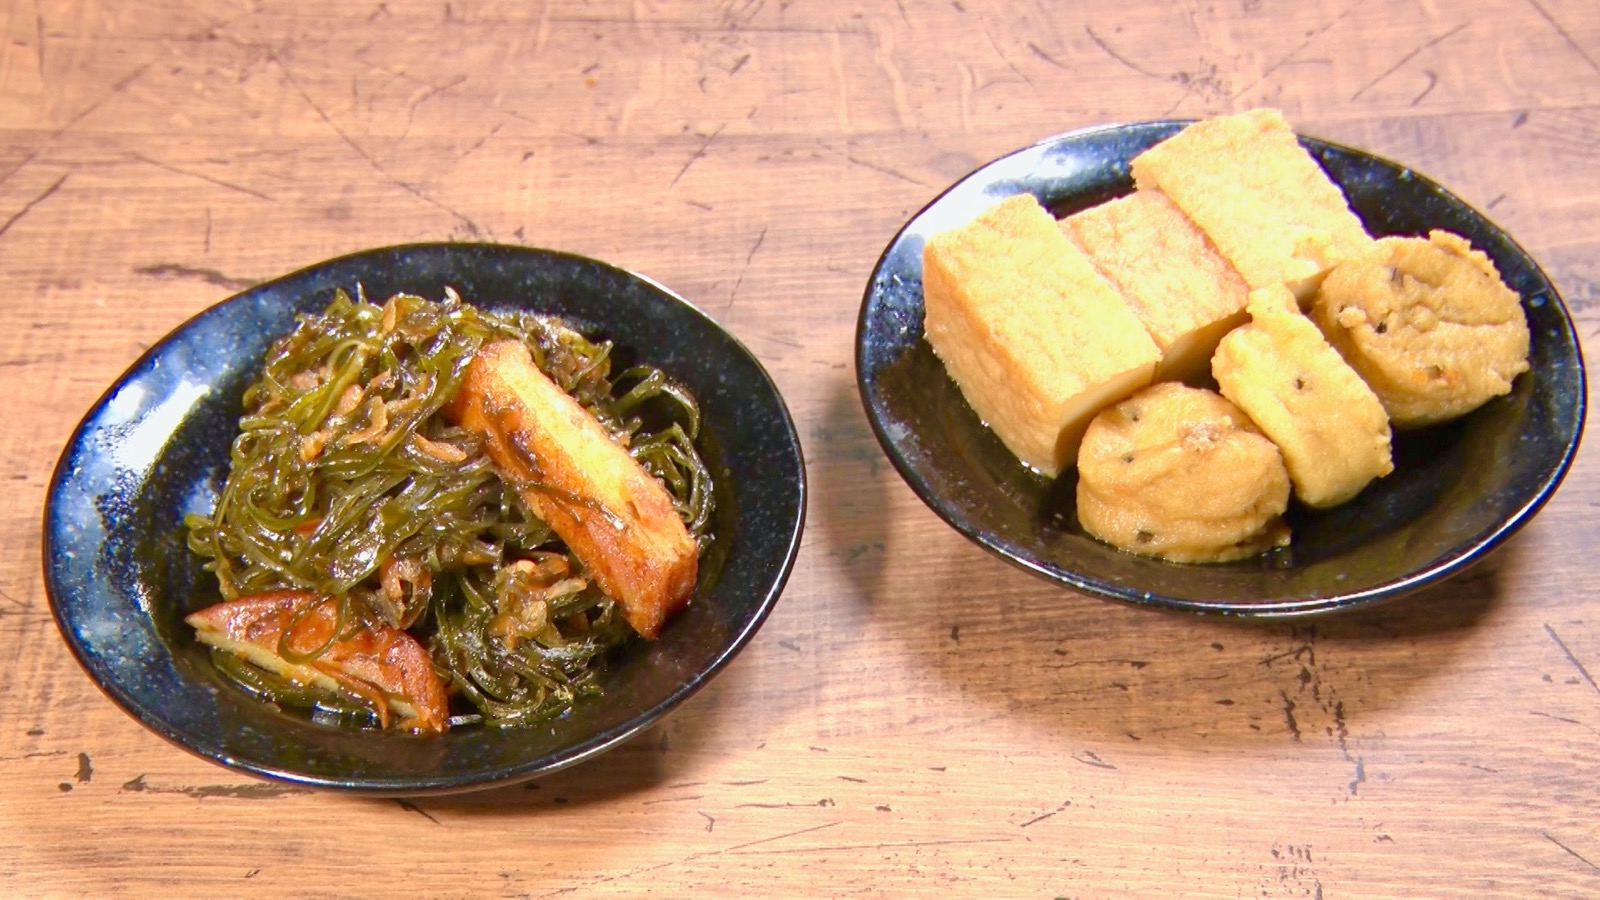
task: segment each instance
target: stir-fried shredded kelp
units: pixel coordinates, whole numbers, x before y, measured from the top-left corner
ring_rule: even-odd
[[[593,343],[556,320],[526,313],[500,315],[474,309],[449,290],[442,302],[400,293],[380,306],[340,291],[322,314],[301,316],[294,330],[271,346],[261,378],[248,388],[228,477],[212,514],[187,517],[189,548],[207,559],[225,600],[280,589],[308,590],[338,598],[340,635],[379,623],[409,630],[426,644],[459,709],[451,723],[513,724],[561,714],[580,696],[597,691],[596,671],[606,653],[634,636],[614,603],[580,575],[582,566],[496,472],[479,436],[448,424],[440,411],[453,396],[475,351],[488,341],[515,337],[527,346],[541,370],[592,413],[669,492],[689,531],[704,545],[712,509],[711,478],[695,447],[700,413],[693,397],[655,368],[640,365],[612,375],[610,342]],[[247,689],[281,704],[316,706],[323,717],[366,720],[364,707],[313,693],[221,651],[212,651],[219,668]],[[326,645],[308,654],[280,645],[279,654],[293,663],[314,658]]]

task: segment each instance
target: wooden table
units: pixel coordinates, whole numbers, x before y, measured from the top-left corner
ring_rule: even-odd
[[[851,338],[861,293],[879,251],[910,214],[979,163],[1046,136],[1091,124],[1279,106],[1300,130],[1406,161],[1449,186],[1514,233],[1557,281],[1593,355],[1600,305],[1600,8],[1590,0],[1122,2],[544,2],[118,2],[17,0],[0,11],[0,454],[0,894],[358,895],[408,891],[445,896],[591,894],[1092,896],[1185,893],[1242,896],[1600,894],[1600,530],[1600,463],[1582,454],[1558,496],[1528,528],[1469,576],[1370,612],[1295,624],[1250,624],[1111,605],[1034,580],[966,542],[918,502],[887,464],[868,430],[854,385]],[[176,750],[123,714],[85,678],[57,634],[40,581],[40,514],[48,477],[75,420],[140,352],[195,312],[255,283],[335,254],[394,243],[444,238],[562,247],[647,273],[695,301],[758,353],[786,395],[805,442],[813,493],[803,551],[777,611],[735,664],[664,724],[606,757],[540,782],[456,798],[376,801],[313,793],[239,776]]]

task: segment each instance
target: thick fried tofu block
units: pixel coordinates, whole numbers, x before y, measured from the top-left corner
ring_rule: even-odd
[[[1213,361],[1213,373],[1224,396],[1244,411],[1281,451],[1297,496],[1310,507],[1335,506],[1356,495],[1372,480],[1392,472],[1390,422],[1379,399],[1324,338],[1316,325],[1299,311],[1289,290],[1281,285],[1252,292],[1247,308],[1253,320],[1222,338]]]
[[[1260,109],[1198,122],[1135,157],[1131,166],[1138,188],[1162,190],[1211,239],[1222,255],[1237,269],[1252,290],[1278,284],[1286,285],[1305,303],[1331,266],[1359,251],[1371,240],[1339,189],[1299,143],[1278,110]]]
[[[619,603],[628,622],[642,636],[653,640],[666,619],[688,602],[698,573],[698,550],[664,487],[636,462],[583,407],[538,369],[524,345],[507,339],[483,346],[468,367],[461,388],[445,412],[462,426],[485,436],[489,457],[507,479],[520,486],[523,499],[556,532],[591,573],[602,591]]]
[[[1086,255],[1061,232],[1054,218],[1029,194],[1007,198],[966,225],[930,237],[924,248],[925,332],[931,346],[976,413],[1023,463],[1049,476],[1075,464],[1078,444],[1090,419],[1100,409],[1125,397],[1151,381],[1161,353],[1116,288],[1098,273]]]
[[[1208,374],[1210,358],[1222,336],[1247,319],[1244,309],[1249,290],[1239,274],[1164,193],[1146,189],[1083,211],[1061,221],[1061,229],[1086,251],[1098,270],[1118,287],[1163,354],[1156,379],[1197,381]]]
[[[203,643],[219,648],[299,684],[352,693],[364,699],[388,728],[391,709],[402,715],[398,728],[437,733],[447,728],[448,704],[446,689],[434,669],[427,648],[404,631],[385,625],[370,626],[333,639],[340,623],[336,598],[302,591],[283,590],[242,597],[192,613],[185,620]],[[283,646],[296,653],[310,653],[326,644],[326,650],[306,663],[290,662],[278,653]]]

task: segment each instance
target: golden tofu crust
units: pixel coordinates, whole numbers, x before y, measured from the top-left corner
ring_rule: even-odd
[[[1073,464],[1083,429],[1094,412],[1149,382],[1161,353],[1120,293],[1060,230],[1052,216],[1030,194],[1006,198],[964,226],[934,235],[925,244],[923,278],[926,338],[976,413],[1026,465],[1051,476]]]
[[[1340,264],[1327,276],[1314,301],[1310,313],[1328,339],[1377,394],[1396,428],[1419,427],[1453,419],[1509,392],[1516,377],[1529,369],[1530,335],[1520,296],[1507,286],[1488,257],[1460,236],[1434,230],[1427,238],[1395,237],[1381,239],[1361,254]]]
[[[1284,458],[1296,495],[1310,507],[1323,508],[1341,503],[1356,495],[1373,479],[1392,472],[1391,436],[1387,415],[1375,394],[1329,345],[1315,325],[1298,310],[1295,299],[1283,285],[1252,292],[1248,306],[1252,321],[1223,338],[1213,359],[1213,372],[1223,395],[1246,413],[1277,446]]]
[[[1078,462],[1077,509],[1080,524],[1095,537],[1129,552],[1181,562],[1221,562],[1247,557],[1288,543],[1291,534],[1281,518],[1290,497],[1290,480],[1280,453],[1243,412],[1215,392],[1170,382],[1150,386],[1096,416],[1085,435]]]
[[[594,577],[601,590],[620,604],[625,618],[642,637],[654,639],[667,618],[688,602],[698,574],[698,547],[674,507],[667,491],[619,445],[593,416],[538,369],[525,345],[508,340],[487,344],[475,355],[446,414],[465,428],[483,435],[490,458],[508,480],[521,486],[521,495],[532,511],[551,526]]]
[[[1371,240],[1341,191],[1302,147],[1278,110],[1259,109],[1198,122],[1136,156],[1131,165],[1139,189],[1161,189],[1211,240],[1252,289],[1283,284],[1304,301],[1332,266],[1359,251]]]
[[[1141,190],[1067,217],[1059,225],[1089,256],[1097,268],[1123,295],[1164,355],[1157,378],[1184,380],[1203,375],[1220,336],[1247,319],[1244,310],[1249,290],[1240,274],[1222,257],[1208,239],[1166,195],[1157,190]]]

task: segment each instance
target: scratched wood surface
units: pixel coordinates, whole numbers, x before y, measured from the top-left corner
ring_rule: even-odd
[[[1592,356],[1600,308],[1600,6],[1589,0],[1278,0],[1009,3],[992,0],[472,2],[145,2],[10,0],[0,8],[0,471],[0,895],[356,894],[414,890],[426,895],[641,894],[1088,896],[1173,893],[1226,896],[1600,894],[1600,531],[1600,463],[1582,454],[1561,492],[1529,528],[1470,575],[1406,601],[1339,619],[1261,626],[1122,608],[1057,589],[1007,567],[944,527],[886,466],[859,409],[851,362],[854,317],[871,265],[898,225],[946,185],[988,159],[1053,133],[1099,123],[1279,106],[1301,130],[1406,161],[1487,211],[1542,262],[1566,296]],[[353,249],[442,238],[562,247],[648,273],[700,304],[761,356],[784,392],[804,437],[813,492],[804,550],[777,611],[734,666],[661,726],[606,757],[539,783],[456,798],[372,802],[257,782],[185,755],[123,715],[82,674],[58,637],[40,581],[40,519],[47,478],[75,420],[140,352],[190,315],[248,285]]]

